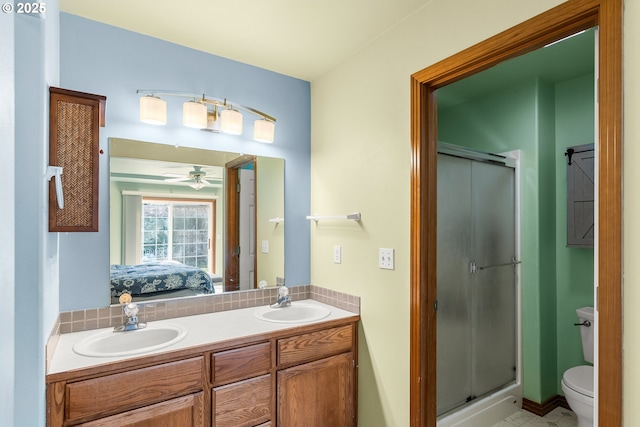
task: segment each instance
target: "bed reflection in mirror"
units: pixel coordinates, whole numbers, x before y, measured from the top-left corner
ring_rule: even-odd
[[[284,190],[284,159],[175,146],[115,138],[110,138],[110,145],[110,303],[118,305],[122,294],[130,294],[134,302],[253,289],[264,286],[274,286],[284,279]]]

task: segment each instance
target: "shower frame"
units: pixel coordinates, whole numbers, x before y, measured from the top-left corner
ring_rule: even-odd
[[[479,398],[439,416],[437,420],[437,426],[442,427],[460,425],[460,426],[475,425],[475,422],[490,421],[492,424],[510,415],[515,407],[521,407],[523,396],[522,369],[523,356],[522,349],[522,278],[521,263],[522,257],[521,244],[522,240],[521,229],[521,165],[520,161],[522,154],[520,149],[496,154],[484,153],[445,143],[439,141],[437,154],[446,154],[480,162],[484,161],[502,163],[501,167],[513,168],[514,178],[514,237],[515,259],[513,264],[515,277],[513,285],[515,286],[515,355],[516,369],[514,381]]]

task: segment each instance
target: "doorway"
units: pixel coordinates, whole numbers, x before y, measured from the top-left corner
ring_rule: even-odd
[[[584,29],[599,26],[598,55],[599,70],[598,93],[599,106],[597,143],[600,155],[598,188],[599,200],[597,271],[598,296],[596,304],[599,314],[598,345],[598,422],[600,427],[619,427],[622,423],[622,243],[621,206],[622,132],[622,0],[569,0],[563,4],[417,73],[412,76],[412,170],[411,199],[411,350],[410,355],[411,425],[434,427],[436,422],[436,344],[436,313],[433,307],[436,301],[437,263],[436,201],[437,193],[437,102],[435,94],[437,89],[495,65],[505,60],[531,51]]]
[[[256,156],[243,155],[225,165],[226,203],[225,258],[224,292],[252,289],[256,288],[256,215]]]

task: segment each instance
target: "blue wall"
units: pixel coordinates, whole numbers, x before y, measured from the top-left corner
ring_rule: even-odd
[[[11,187],[3,196],[10,199],[5,205],[6,210],[14,209],[13,221],[3,222],[3,226],[13,228],[15,240],[1,232],[4,250],[9,250],[9,259],[2,258],[2,262],[13,262],[13,272],[2,269],[2,310],[15,318],[3,325],[3,329],[12,329],[13,338],[3,339],[3,353],[14,352],[9,358],[2,358],[2,369],[14,370],[13,377],[2,377],[0,425],[15,426],[40,426],[45,424],[45,345],[58,314],[58,233],[48,233],[48,182],[44,179],[48,156],[48,109],[49,85],[59,85],[58,42],[59,16],[55,0],[47,3],[47,14],[3,14],[0,26],[11,28],[12,34],[2,40],[2,53],[8,53],[7,63],[13,65],[15,72],[8,92],[2,92],[3,112],[5,107],[4,102],[10,102],[13,109],[15,123],[8,125],[14,137],[2,138],[3,161],[13,161],[15,168],[9,166],[8,171],[15,171],[15,179],[4,182],[5,187]],[[12,115],[10,112],[2,122],[4,128]],[[7,50],[6,42],[12,44],[14,48]]]
[[[60,311],[106,306],[109,301],[108,283],[109,267],[109,233],[108,138],[115,137],[275,157],[285,158],[285,277],[288,285],[308,284],[310,280],[310,241],[309,222],[305,218],[310,208],[310,83],[303,81],[72,15],[62,13],[60,19],[60,80],[64,88],[107,96],[106,127],[101,129],[100,144],[105,153],[100,160],[100,178],[99,233],[62,233],[60,243]],[[244,136],[213,134],[181,126],[181,100],[168,98],[168,124],[164,126],[145,125],[139,121],[137,89],[158,89],[200,93],[216,98],[225,98],[263,111],[277,118],[275,142],[268,145],[251,140],[253,120],[246,114]]]
[[[16,49],[15,42],[15,14],[1,14],[0,19],[0,55],[3,59],[0,63],[0,128],[0,140],[3,154],[0,158],[0,179],[3,183],[2,195],[7,200],[15,200],[15,153],[16,149],[15,132],[15,77],[16,71],[14,66]],[[8,206],[0,211],[0,239],[3,243],[0,247],[0,277],[3,277],[3,283],[0,287],[0,299],[2,303],[0,313],[0,322],[3,326],[0,330],[0,339],[4,344],[5,348],[10,349],[15,347],[16,338],[15,323],[15,284],[16,280],[15,265],[15,209]],[[16,378],[15,366],[17,366],[14,351],[1,351],[0,356],[0,384],[4,384],[0,389],[0,425],[14,425],[14,386]]]

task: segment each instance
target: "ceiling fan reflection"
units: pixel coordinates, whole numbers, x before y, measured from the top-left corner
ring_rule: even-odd
[[[212,184],[205,178],[207,174],[203,171],[201,166],[193,166],[194,170],[189,171],[187,175],[173,174],[166,173],[162,175],[169,178],[165,178],[165,182],[180,182],[193,181],[188,185],[197,190],[201,189],[205,186]]]

